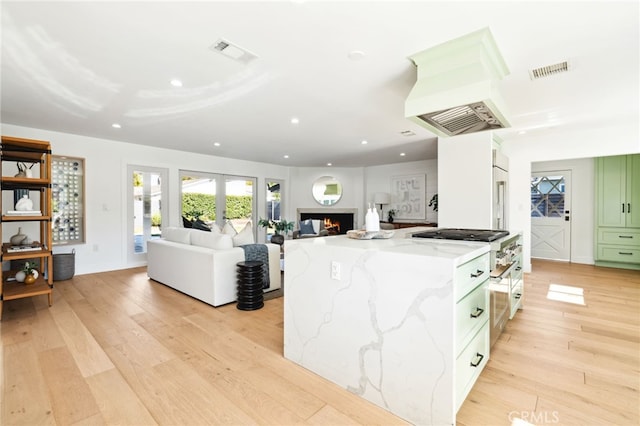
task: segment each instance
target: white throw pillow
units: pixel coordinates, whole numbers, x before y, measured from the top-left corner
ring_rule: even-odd
[[[314,234],[317,235],[320,231],[320,226],[321,220],[312,220],[312,225],[314,230]]]
[[[217,234],[221,234],[222,232],[220,228],[217,224],[213,223],[210,225],[211,231],[212,233]]]
[[[252,225],[252,222],[248,222],[242,230],[236,235],[232,237],[233,241],[233,245],[237,247],[238,246],[248,244],[254,244],[255,242]]]
[[[237,232],[231,223],[232,222],[226,221],[222,229],[222,233],[226,235],[228,235],[232,237],[236,235],[238,233]]]
[[[219,234],[203,231],[194,231],[191,236],[191,245],[219,250],[225,249],[229,249],[233,248],[233,242],[231,237],[227,235]]]
[[[174,227],[169,227],[162,229],[162,236],[165,240],[179,243],[188,244],[191,242],[190,235],[192,231],[191,229],[182,228]]]

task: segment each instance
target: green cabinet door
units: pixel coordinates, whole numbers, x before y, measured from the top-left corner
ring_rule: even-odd
[[[611,157],[601,157],[597,159],[596,167],[597,185],[598,226],[626,227],[626,200],[626,174],[627,156],[613,156]]]
[[[628,203],[627,208],[626,227],[635,228],[640,228],[640,154],[627,155],[627,185],[626,198]]]

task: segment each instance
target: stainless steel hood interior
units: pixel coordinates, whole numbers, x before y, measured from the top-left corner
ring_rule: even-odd
[[[417,80],[405,103],[405,117],[443,137],[501,128],[511,127],[505,115],[505,106],[498,87],[500,81],[509,71],[499,51],[488,27],[415,54],[410,57],[417,68]]]

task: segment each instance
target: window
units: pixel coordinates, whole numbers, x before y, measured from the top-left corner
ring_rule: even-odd
[[[565,180],[564,176],[532,176],[531,181],[531,217],[562,217],[564,213],[565,197]]]

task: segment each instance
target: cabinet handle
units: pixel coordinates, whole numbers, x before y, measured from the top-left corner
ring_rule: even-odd
[[[477,307],[476,307],[474,311],[470,313],[470,317],[473,318],[478,318],[484,311],[484,309]]]
[[[633,255],[633,253],[629,252],[618,252],[618,254],[623,255]]]
[[[481,270],[477,270],[476,273],[471,273],[470,276],[472,278],[476,278],[480,276],[485,272]]]
[[[471,360],[470,366],[475,367],[477,367],[482,361],[484,357],[485,356],[479,353],[476,353],[476,357],[472,362]]]
[[[521,298],[521,293],[516,293],[514,297],[516,300]]]
[[[630,203],[627,203],[627,213],[629,213],[630,215],[631,211]]]
[[[626,235],[619,235],[619,238],[632,239],[633,237],[634,236]]]
[[[625,213],[625,205],[626,204],[622,203],[622,213]]]

